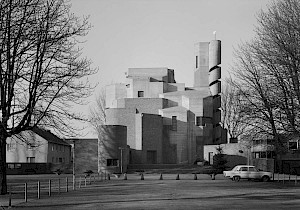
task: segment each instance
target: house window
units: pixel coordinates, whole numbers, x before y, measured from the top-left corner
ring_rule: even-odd
[[[196,126],[201,126],[201,117],[197,116],[196,117]]]
[[[34,163],[35,161],[35,157],[27,157],[27,163]]]
[[[138,97],[144,97],[144,91],[138,91]]]
[[[118,159],[107,159],[107,166],[118,166]]]
[[[271,159],[275,158],[276,155],[274,151],[262,151],[258,152],[253,152],[252,155],[253,153],[253,158],[257,159],[262,158],[267,159]]]
[[[59,163],[62,163],[63,162],[61,157],[60,159],[59,157]]]
[[[33,150],[35,146],[33,143],[27,143],[27,149],[29,150]]]
[[[177,130],[177,116],[172,116],[172,130],[175,131]]]
[[[14,164],[7,164],[7,168],[12,169],[14,169]]]
[[[299,144],[298,140],[290,140],[289,143],[289,150],[298,150],[299,148]]]
[[[11,151],[16,149],[16,144],[13,142],[9,143],[7,145],[7,151]]]

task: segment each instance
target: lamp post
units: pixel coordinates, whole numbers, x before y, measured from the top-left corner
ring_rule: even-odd
[[[75,172],[75,140],[73,140],[73,152],[72,150],[73,154],[73,173],[72,171],[73,179],[73,190],[75,190],[75,179],[76,181]]]
[[[123,149],[125,148],[122,147],[117,148],[120,149],[120,156],[121,154],[120,159],[120,171],[122,175],[123,173]]]

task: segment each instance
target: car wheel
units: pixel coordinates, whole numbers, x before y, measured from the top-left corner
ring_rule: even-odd
[[[240,181],[240,177],[239,176],[235,176],[234,178],[233,176],[234,181],[238,181],[236,182]]]
[[[262,179],[263,182],[268,182],[270,179],[270,177],[268,176],[263,176]]]

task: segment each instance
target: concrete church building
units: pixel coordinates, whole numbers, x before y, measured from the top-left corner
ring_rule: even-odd
[[[226,139],[222,138],[223,130],[220,125],[221,113],[220,109],[221,103],[221,84],[220,80],[221,76],[221,41],[217,40],[209,42],[200,42],[195,45],[196,49],[194,76],[194,87],[185,87],[185,83],[176,83],[174,70],[166,68],[129,68],[126,74],[127,83],[123,84],[114,84],[106,87],[106,125],[102,126],[102,131],[99,135],[99,171],[118,171],[125,172],[128,164],[193,164],[196,159],[203,160],[204,155],[203,150],[204,145],[225,143]]]

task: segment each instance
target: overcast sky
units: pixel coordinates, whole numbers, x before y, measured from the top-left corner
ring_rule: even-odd
[[[83,46],[84,55],[91,59],[94,67],[99,67],[99,73],[91,78],[91,83],[99,82],[96,92],[106,85],[113,83],[120,83],[125,81],[125,73],[128,68],[143,67],[167,67],[175,70],[175,78],[177,82],[184,83],[188,86],[193,86],[193,74],[195,58],[194,53],[195,51],[194,44],[198,42],[207,42],[214,39],[213,31],[217,31],[217,39],[222,40],[222,78],[226,77],[228,71],[233,62],[232,52],[235,47],[243,41],[250,40],[254,35],[253,30],[256,23],[256,15],[261,9],[265,9],[270,0],[71,0],[72,6],[72,10],[77,16],[90,15],[90,23],[94,26],[86,37],[86,41]]]

